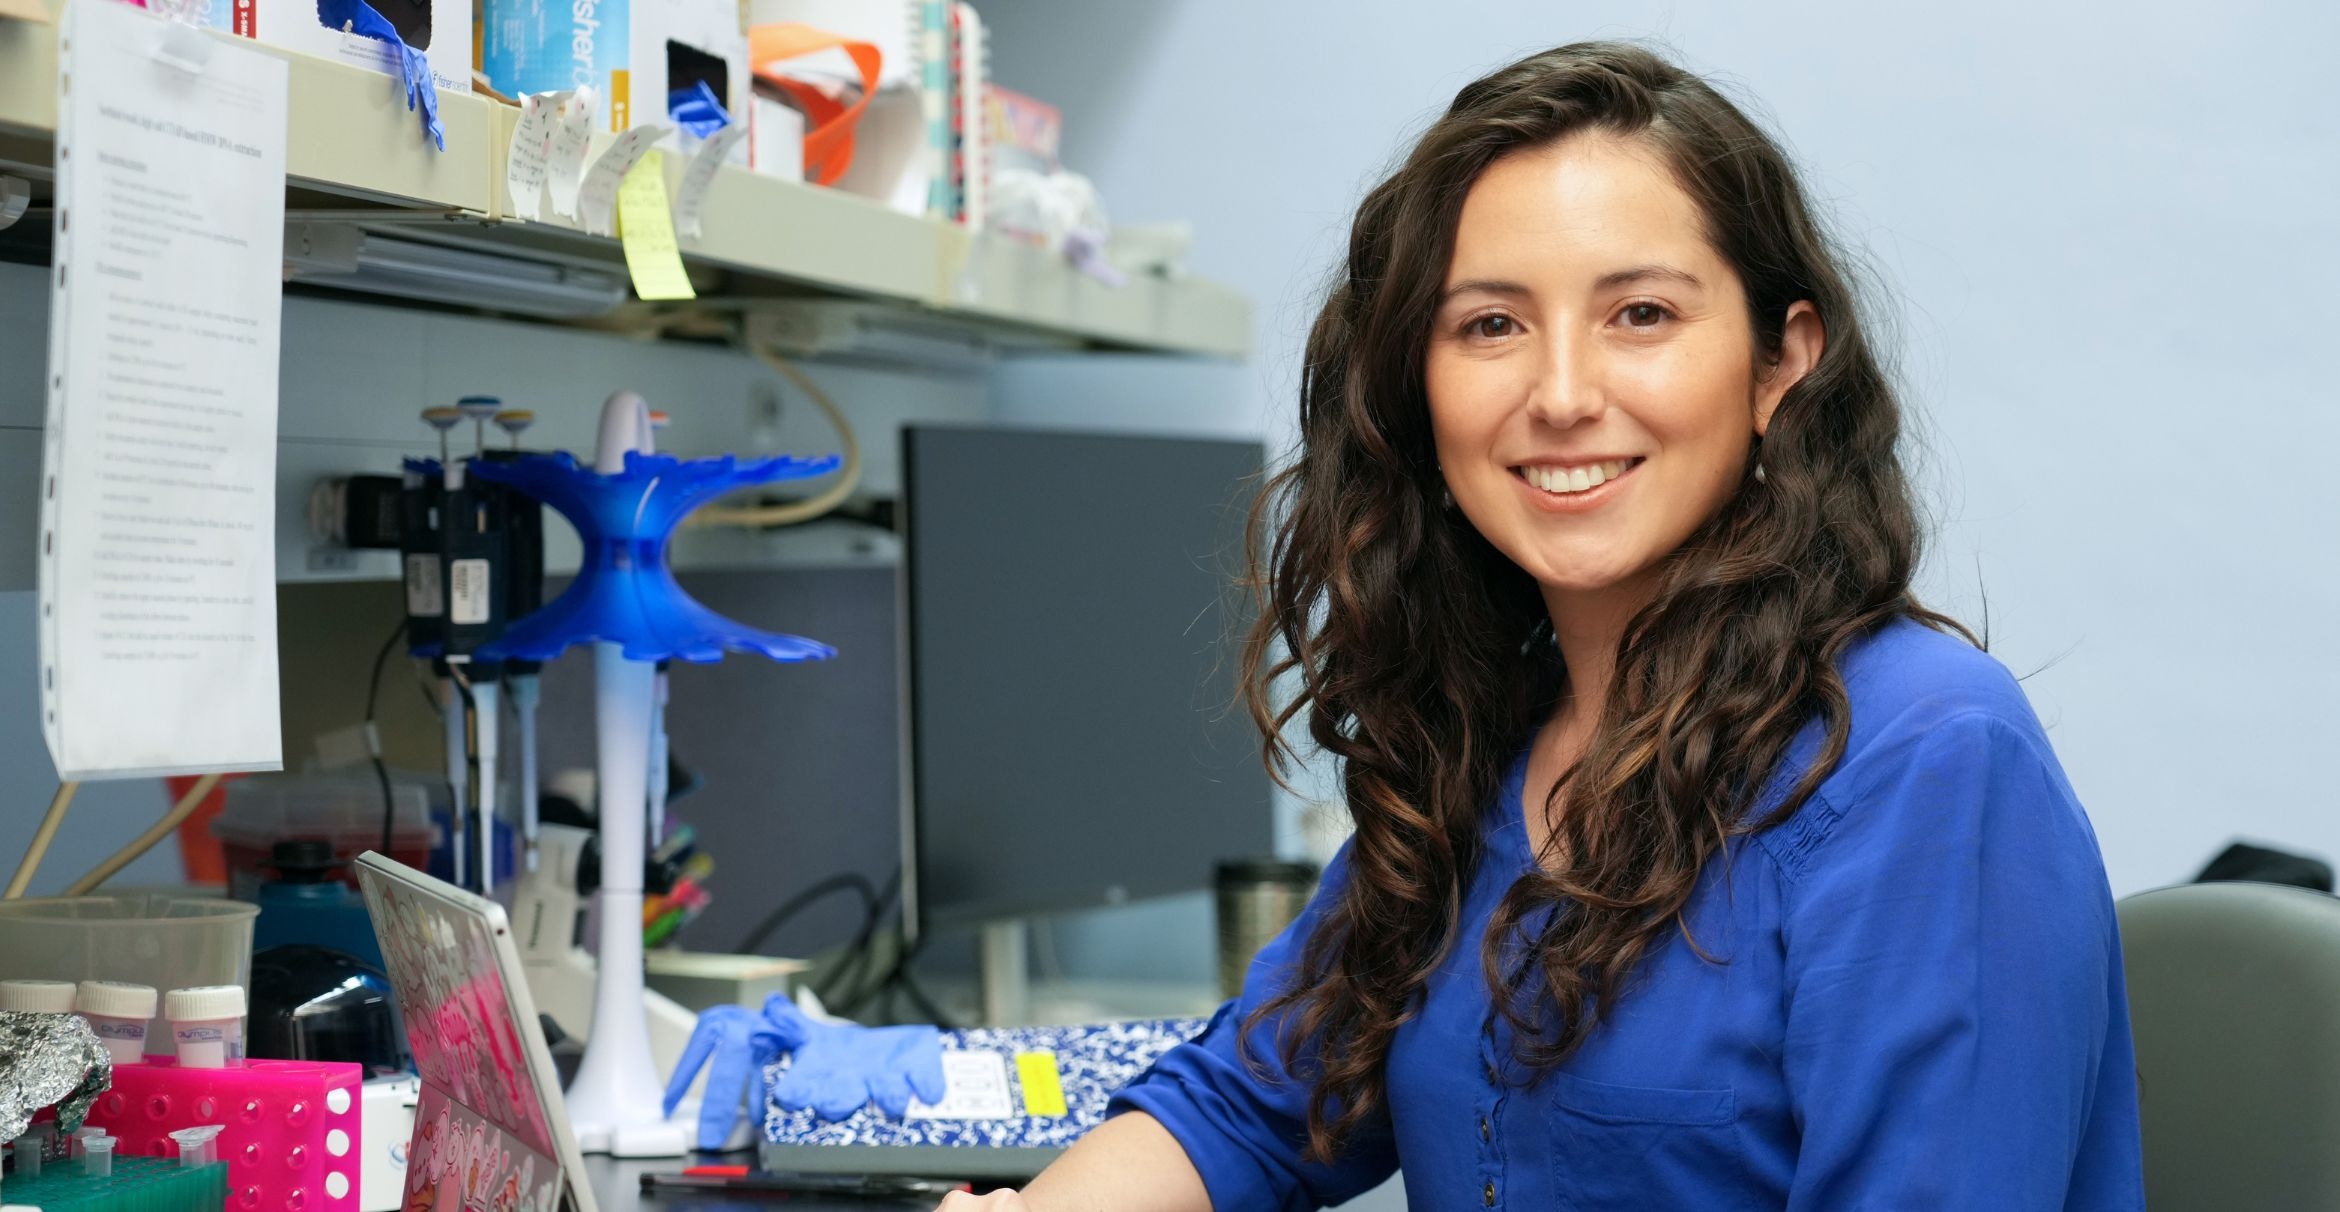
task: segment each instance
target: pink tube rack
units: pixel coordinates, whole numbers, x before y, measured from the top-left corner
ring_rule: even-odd
[[[216,1155],[229,1164],[226,1212],[357,1212],[361,1157],[362,1067],[354,1063],[253,1060],[223,1068],[180,1068],[167,1058],[149,1058],[145,1063],[115,1067],[111,1088],[96,1100],[86,1122],[106,1129],[117,1141],[122,1156],[175,1156],[172,1130],[208,1124],[222,1124]]]

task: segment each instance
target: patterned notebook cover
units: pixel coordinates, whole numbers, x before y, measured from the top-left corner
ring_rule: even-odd
[[[942,1047],[947,1052],[996,1052],[1003,1057],[1011,1107],[1056,1110],[1045,1087],[1049,1066],[1022,1058],[1038,1054],[1050,1056],[1061,1093],[1061,1114],[1020,1114],[988,1119],[892,1119],[867,1106],[847,1119],[823,1124],[809,1110],[792,1112],[773,1104],[766,1109],[764,1132],[768,1155],[771,1146],[901,1146],[958,1149],[972,1147],[1059,1150],[1103,1121],[1110,1096],[1144,1072],[1164,1051],[1199,1034],[1207,1022],[1199,1017],[1060,1027],[980,1028],[942,1032]],[[766,1073],[771,1080],[786,1070],[784,1059]]]

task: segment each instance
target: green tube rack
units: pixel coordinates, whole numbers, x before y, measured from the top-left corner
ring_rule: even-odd
[[[49,1159],[40,1175],[28,1179],[12,1173],[0,1180],[0,1202],[13,1207],[30,1206],[46,1212],[221,1212],[228,1199],[228,1168],[225,1160],[200,1167],[183,1167],[177,1158],[115,1157],[109,1177],[91,1177],[82,1173],[80,1160]]]

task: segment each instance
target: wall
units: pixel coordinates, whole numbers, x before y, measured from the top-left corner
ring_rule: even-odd
[[[2340,713],[2328,688],[2340,670],[2340,570],[2332,558],[2340,509],[2326,455],[2340,434],[2328,356],[2340,243],[2328,218],[2340,185],[2340,79],[2323,60],[2340,35],[2340,10],[2312,3],[1891,6],[1866,4],[1614,3],[1590,9],[1500,0],[1453,13],[1394,0],[1172,0],[1143,6],[990,0],[996,78],[1065,108],[1067,162],[1094,177],[1118,220],[1191,217],[1198,233],[1191,269],[1250,293],[1261,317],[1253,367],[1132,366],[1127,376],[1019,365],[997,379],[1004,415],[1076,419],[1109,388],[1124,423],[1252,430],[1288,442],[1298,346],[1356,199],[1459,86],[1519,54],[1580,37],[1657,36],[1784,132],[1815,200],[1876,266],[1902,319],[1905,379],[1921,416],[1927,495],[1940,529],[1922,577],[1926,596],[1978,625],[2025,683],[2095,821],[2116,892],[2183,880],[2236,835],[2331,856],[2340,850],[2326,767]]]

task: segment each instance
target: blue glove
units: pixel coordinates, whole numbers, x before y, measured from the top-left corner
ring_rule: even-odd
[[[766,1044],[760,1052],[756,1038],[764,1020],[754,1012],[742,1006],[722,1005],[702,1012],[663,1097],[663,1113],[670,1117],[703,1065],[708,1071],[698,1122],[698,1147],[708,1151],[722,1148],[739,1118],[743,1101],[760,1119],[765,1102],[764,1067],[778,1055]]]
[[[889,1118],[902,1119],[913,1094],[927,1103],[941,1102],[946,1090],[938,1030],[924,1026],[872,1028],[851,1024],[820,1023],[808,1017],[785,995],[775,994],[766,1000],[761,1023],[755,1030],[757,1050],[791,1055],[790,1067],[771,1085],[770,1100],[791,1111],[809,1108],[823,1121],[842,1120],[873,1101]]]
[[[438,117],[436,88],[426,56],[404,42],[391,22],[364,0],[317,0],[319,20],[326,28],[345,31],[387,42],[398,55],[401,78],[409,112],[420,110],[424,128],[440,152],[445,148],[443,127]]]

